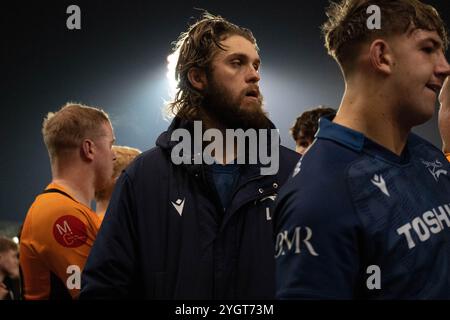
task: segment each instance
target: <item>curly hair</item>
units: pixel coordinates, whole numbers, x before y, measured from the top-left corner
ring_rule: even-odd
[[[208,72],[213,59],[218,50],[225,50],[220,42],[233,35],[239,35],[250,41],[258,49],[255,38],[250,30],[236,25],[226,20],[220,16],[215,16],[207,12],[204,12],[201,19],[189,27],[187,31],[180,34],[179,38],[175,43],[172,53],[178,55],[175,72],[175,77],[177,82],[177,89],[174,100],[167,105],[167,110],[169,114],[177,116],[181,118],[192,120],[196,118],[203,99],[203,94],[193,87],[188,79],[188,73],[191,68],[196,67],[204,70]]]
[[[430,31],[436,31],[442,40],[446,49],[448,46],[448,33],[445,25],[435,8],[418,0],[343,0],[338,3],[332,1],[326,11],[328,19],[322,26],[322,31],[325,38],[325,46],[329,54],[336,59],[343,69],[348,69],[353,63],[358,53],[358,45],[359,45],[376,37],[407,33],[417,29],[422,29]],[[381,9],[382,25],[382,29],[369,29],[366,24],[368,17],[366,10],[370,5],[376,5]]]
[[[320,118],[324,116],[334,118],[336,111],[334,109],[322,106],[320,106],[311,110],[303,112],[300,116],[296,118],[295,124],[291,127],[290,132],[294,140],[297,142],[300,140],[300,132],[302,135],[301,139],[305,140],[310,141],[314,140],[314,136],[318,129],[318,123]]]

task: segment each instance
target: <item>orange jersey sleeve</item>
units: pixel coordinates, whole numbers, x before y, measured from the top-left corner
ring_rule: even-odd
[[[73,299],[79,295],[80,277],[101,222],[97,215],[88,207],[60,193],[46,193],[38,195],[28,212],[22,230],[20,245],[20,263],[23,277],[24,299],[50,299],[56,290],[54,279],[60,279],[58,283],[63,285]],[[51,183],[47,188],[54,188],[64,191],[61,187]]]
[[[445,153],[445,155],[448,161],[450,162],[450,153]]]

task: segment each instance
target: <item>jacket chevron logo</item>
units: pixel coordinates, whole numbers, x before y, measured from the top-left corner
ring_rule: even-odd
[[[175,209],[176,209],[180,216],[182,216],[183,208],[184,208],[185,198],[183,200],[179,199],[174,202],[171,202]]]

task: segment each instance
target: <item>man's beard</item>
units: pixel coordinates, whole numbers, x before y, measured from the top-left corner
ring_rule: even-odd
[[[252,128],[255,129],[266,129],[270,127],[270,123],[267,117],[267,113],[262,108],[263,99],[261,94],[258,98],[258,102],[254,101],[254,105],[245,107],[241,106],[245,97],[245,91],[241,92],[238,97],[233,98],[232,94],[225,88],[216,83],[216,81],[211,77],[202,103],[202,107],[207,114],[216,121],[227,128],[234,129],[240,128],[244,130]]]

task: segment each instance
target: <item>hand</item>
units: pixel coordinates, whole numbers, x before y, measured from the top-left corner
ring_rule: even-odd
[[[450,153],[450,77],[447,77],[441,90],[439,97],[440,106],[438,122],[440,134],[442,139],[443,147],[443,153]]]

